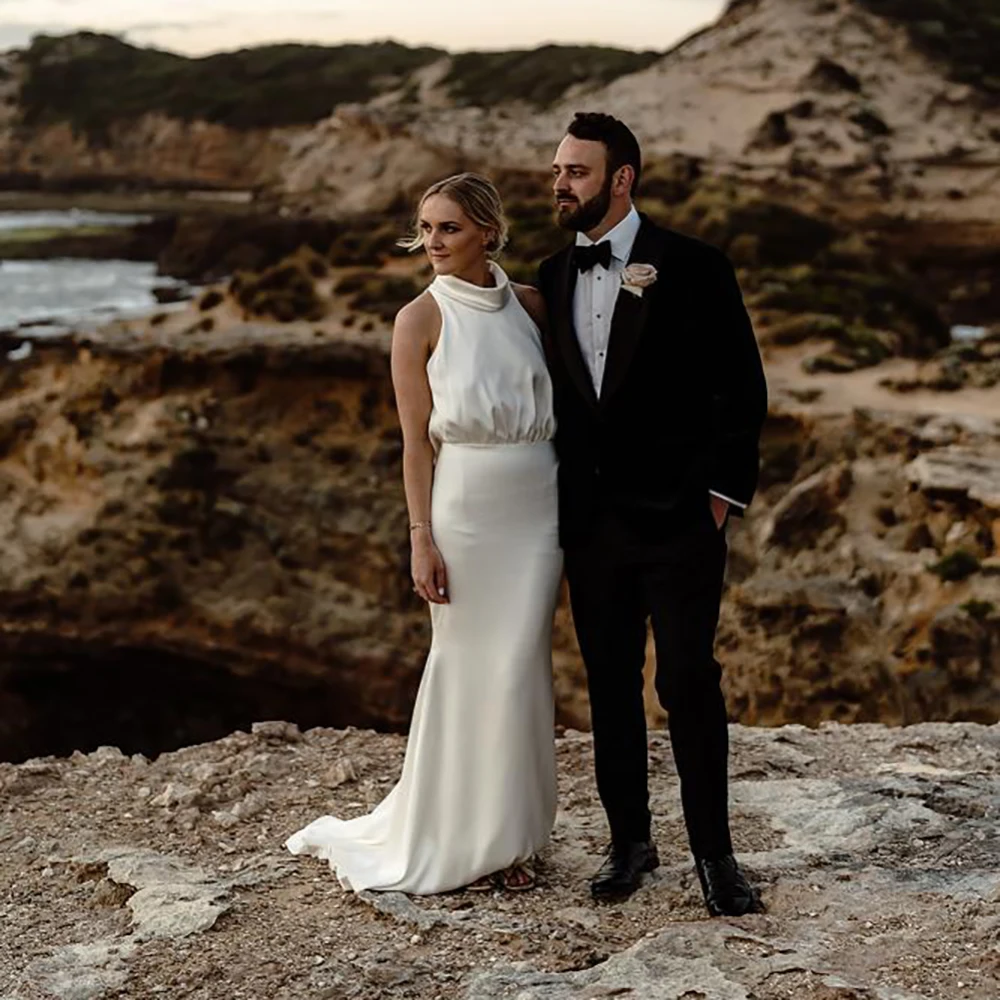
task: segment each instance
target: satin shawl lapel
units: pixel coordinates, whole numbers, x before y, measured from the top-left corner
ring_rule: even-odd
[[[604,406],[623,382],[637,347],[647,319],[653,288],[647,288],[641,297],[619,288],[611,325],[606,365],[601,386],[600,405]],[[628,263],[639,263],[650,264],[659,269],[663,259],[665,248],[656,228],[646,217],[642,215],[642,222],[636,237]]]
[[[596,408],[598,404],[591,377],[584,361],[573,323],[573,299],[578,272],[573,263],[572,246],[567,248],[559,265],[556,288],[558,311],[554,324],[555,335],[568,373],[574,384],[590,405]]]

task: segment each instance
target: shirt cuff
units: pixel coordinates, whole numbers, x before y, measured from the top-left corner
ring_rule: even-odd
[[[710,494],[720,498],[735,506],[745,510],[747,505],[739,501],[737,501],[713,490],[709,490]]]

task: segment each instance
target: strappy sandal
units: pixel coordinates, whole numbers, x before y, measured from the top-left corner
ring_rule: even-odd
[[[465,891],[485,893],[493,891],[499,887],[499,878],[496,872],[484,876],[465,886]]]
[[[502,874],[502,885],[505,890],[512,891],[525,891],[533,889],[536,884],[536,873],[531,867],[524,863],[518,863],[504,870]]]

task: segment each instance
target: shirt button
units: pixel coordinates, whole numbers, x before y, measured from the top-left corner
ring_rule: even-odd
[[[601,314],[597,314],[596,318],[598,319],[602,319]]]

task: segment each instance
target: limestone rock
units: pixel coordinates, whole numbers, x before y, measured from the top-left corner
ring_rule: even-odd
[[[838,464],[815,473],[793,486],[775,506],[770,516],[759,529],[762,545],[775,544],[788,547],[813,544],[820,534],[830,528],[844,525],[838,509],[849,492],[853,482],[850,464]]]
[[[145,781],[163,787],[190,773],[234,773],[248,749],[232,737],[110,769],[95,767],[90,755],[52,762],[60,782],[28,785],[0,811],[0,925],[0,996],[92,1000],[196,994],[208,1000],[294,995],[363,1000],[574,1000],[578,997],[711,998],[933,1000],[944,983],[963,983],[960,995],[976,1000],[996,1000],[1000,923],[1000,725],[942,724],[731,728],[731,811],[737,855],[763,893],[768,912],[728,921],[708,918],[688,851],[668,733],[649,733],[651,805],[662,865],[629,901],[611,907],[592,904],[586,886],[605,845],[605,821],[593,787],[592,741],[572,731],[557,740],[560,810],[551,843],[536,860],[540,886],[530,893],[451,893],[432,898],[343,891],[325,861],[288,855],[283,839],[327,807],[345,818],[362,809],[350,784],[331,791],[320,781],[332,753],[367,759],[366,774],[388,791],[403,765],[403,739],[364,731],[311,730],[307,740],[288,745],[289,771],[262,770],[255,790],[264,808],[227,830],[206,821],[189,830],[163,824],[131,807]]]
[[[918,488],[931,495],[950,497],[967,497],[992,510],[1000,510],[1000,451],[974,449],[956,445],[932,450],[919,455],[906,468],[907,477]]]

